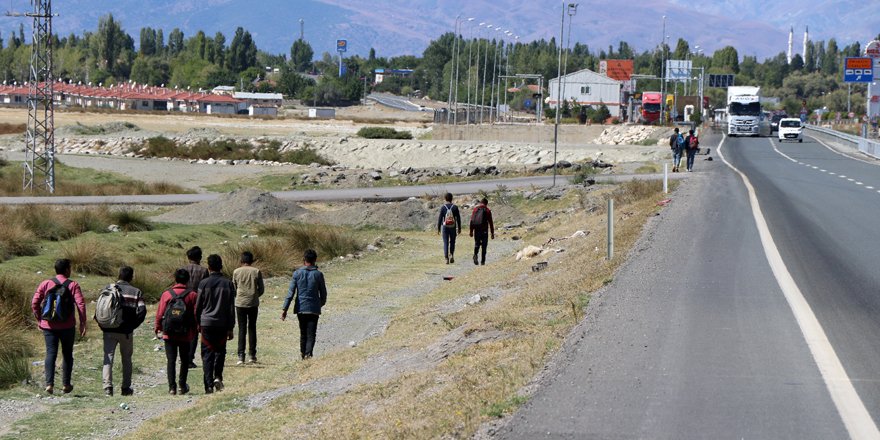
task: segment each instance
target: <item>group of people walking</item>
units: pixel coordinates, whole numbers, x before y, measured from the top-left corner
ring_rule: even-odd
[[[474,237],[473,264],[478,265],[485,265],[488,241],[495,238],[492,213],[488,206],[488,199],[484,197],[472,210],[469,225],[469,236]],[[444,258],[447,264],[455,263],[454,256],[457,236],[461,234],[462,222],[459,207],[453,203],[453,197],[452,193],[446,193],[444,197],[445,203],[441,206],[437,223],[437,231],[442,237]]]
[[[247,251],[240,254],[240,266],[233,271],[231,280],[223,274],[223,260],[218,254],[207,256],[207,268],[201,265],[202,250],[197,245],[186,252],[189,264],[173,272],[173,285],[161,294],[157,308],[153,332],[164,341],[169,392],[173,395],[189,393],[188,375],[191,368],[197,368],[194,359],[200,341],[204,388],[206,394],[224,390],[224,372],[227,342],[233,339],[235,326],[238,321],[238,365],[257,362],[257,321],[260,298],[265,290],[262,273],[254,265],[254,255]],[[61,258],[55,262],[56,276],[40,283],[33,296],[31,307],[45,341],[45,391],[51,395],[55,389],[55,369],[59,348],[62,354],[62,393],[72,393],[73,349],[77,331],[84,338],[87,331],[86,305],[81,286],[71,278],[71,260]],[[103,289],[96,302],[94,318],[103,334],[103,358],[102,381],[104,393],[109,396],[114,395],[113,367],[117,346],[122,362],[122,381],[120,391],[123,396],[132,395],[132,359],[134,350],[133,333],[145,320],[147,312],[142,291],[131,284],[135,270],[127,265],[119,269],[118,280]],[[305,250],[302,266],[294,271],[280,317],[285,320],[291,303],[300,321],[301,357],[305,359],[312,357],[319,315],[328,298],[323,275],[316,265],[318,257],[314,250]]]
[[[679,172],[682,158],[682,154],[686,154],[686,171],[692,173],[695,156],[699,149],[699,139],[693,130],[689,130],[688,135],[684,136],[681,134],[679,128],[676,127],[669,140],[669,145],[672,151],[673,159],[673,167],[672,172]]]

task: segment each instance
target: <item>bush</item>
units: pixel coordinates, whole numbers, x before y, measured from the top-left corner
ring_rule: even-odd
[[[408,131],[398,131],[392,128],[384,127],[365,127],[360,129],[356,134],[360,137],[370,139],[412,139],[412,134]]]
[[[297,264],[301,261],[302,253],[307,249],[315,249],[320,258],[326,261],[341,255],[358,252],[362,247],[356,239],[347,234],[342,229],[329,226],[299,223],[286,223],[274,222],[258,226],[257,232],[259,235],[277,237],[283,239],[289,253]]]
[[[111,219],[114,224],[118,225],[121,230],[128,232],[135,232],[152,230],[152,224],[147,219],[145,215],[141,213],[133,211],[124,210],[122,211],[117,211],[110,214]]]
[[[290,150],[283,153],[280,160],[282,162],[288,162],[303,165],[309,165],[312,163],[317,163],[323,165],[334,165],[331,161],[322,156],[314,150],[307,148],[302,148],[304,149]]]
[[[121,262],[112,254],[107,250],[105,245],[101,241],[94,239],[87,239],[68,244],[61,249],[62,258],[66,258],[71,260],[73,272],[105,276],[116,276]]]
[[[26,205],[16,209],[19,221],[21,222],[40,239],[55,241],[66,240],[76,235],[73,231],[69,229],[64,219],[67,215],[66,211],[45,206],[39,205]]]
[[[575,173],[571,179],[571,184],[584,184],[589,180],[593,178],[596,173],[596,169],[589,163],[582,165],[580,169]]]
[[[173,276],[175,269],[163,271],[159,270],[146,271],[146,270],[136,270],[131,285],[141,290],[144,296],[144,300],[148,303],[157,303],[163,292],[173,285],[174,281]]]
[[[4,227],[0,228],[0,261],[18,256],[34,256],[39,254],[40,246],[38,237],[29,229],[24,225],[20,223],[10,222],[4,221]]]
[[[231,276],[233,270],[239,266],[240,257],[242,252],[249,251],[255,256],[254,266],[258,267],[265,277],[284,276],[289,276],[291,272],[302,260],[302,255],[291,251],[284,239],[273,237],[243,241],[237,244],[227,244],[221,253],[224,263],[224,272]]]
[[[10,317],[18,320],[19,324],[24,325],[32,315],[31,308],[32,290],[33,286],[25,286],[22,280],[9,274],[0,274],[0,310],[8,313]]]
[[[70,230],[73,234],[78,235],[90,231],[100,233],[107,232],[109,214],[109,210],[105,207],[102,207],[97,210],[90,210],[88,209],[68,211],[63,218],[66,228]]]
[[[18,317],[10,311],[0,308],[0,338],[3,342],[0,346],[0,386],[5,387],[16,384],[30,377],[29,357],[33,354],[33,348],[25,337]]]

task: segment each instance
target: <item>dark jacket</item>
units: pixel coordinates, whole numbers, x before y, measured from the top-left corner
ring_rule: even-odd
[[[461,219],[459,210],[457,206],[451,203],[446,203],[441,207],[437,225],[437,229],[439,233],[444,226],[445,228],[444,223],[443,225],[447,210],[451,209],[454,219],[455,219],[457,232],[460,234],[461,232]]]
[[[191,313],[187,333],[180,335],[171,335],[164,333],[163,324],[162,322],[167,308],[172,299],[172,295],[169,291],[165,291],[161,296],[158,305],[154,328],[156,332],[163,332],[162,339],[180,342],[187,342],[191,341],[196,337],[197,331],[195,313],[197,301],[197,293],[193,291],[189,291],[187,295],[183,297],[184,302],[187,308],[187,313]],[[176,284],[170,289],[176,296],[187,290],[185,285],[181,284]]]
[[[123,297],[122,322],[120,326],[116,328],[100,328],[104,332],[128,334],[133,332],[137,328],[144,322],[146,315],[146,307],[142,292],[137,288],[125,281],[116,281],[116,283]]]
[[[681,133],[676,133],[672,135],[671,135],[669,143],[671,149],[674,150],[681,150],[685,148],[687,144],[685,141],[684,145],[679,145],[678,140],[679,137],[682,136]]]
[[[208,276],[208,270],[204,267],[198,264],[190,263],[183,267],[189,274],[190,278],[186,286],[188,290],[197,291],[199,285],[202,280]]]
[[[473,208],[471,215],[470,232],[490,232],[494,237],[494,224],[491,210],[484,204],[481,203]],[[484,208],[485,212],[483,222],[481,225],[474,225],[473,222],[474,215],[479,208]]]
[[[236,293],[235,287],[231,280],[225,277],[220,272],[212,272],[208,277],[202,280],[198,287],[198,293],[196,311],[197,322],[203,327],[215,327],[224,328],[230,331],[235,327],[235,318],[236,314],[234,304]]]
[[[687,150],[696,151],[699,147],[699,138],[695,135],[690,135],[689,133],[689,135],[685,137],[684,142],[685,140],[685,147]],[[697,139],[696,140],[696,147],[692,149],[690,146],[690,142],[691,138]]]
[[[286,313],[295,296],[294,311],[295,314],[304,313],[315,314],[320,315],[322,306],[326,305],[327,297],[327,292],[323,274],[319,271],[317,266],[303,266],[294,271],[289,287],[288,293],[283,305],[283,309]]]

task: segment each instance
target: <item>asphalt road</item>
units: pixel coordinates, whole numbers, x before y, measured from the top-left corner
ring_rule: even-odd
[[[420,111],[420,107],[407,99],[395,95],[375,93],[371,93],[368,98],[388,107],[406,111]]]
[[[594,296],[584,321],[538,386],[534,395],[495,435],[507,439],[565,438],[632,439],[837,439],[850,437],[839,410],[814,357],[815,337],[807,340],[769,264],[742,179],[718,160],[697,163],[694,175],[672,196],[673,202],[654,219],[657,223],[608,287]],[[880,257],[875,219],[880,218],[880,168],[835,154],[815,142],[779,146],[794,162],[775,152],[768,138],[736,138],[725,141],[723,154],[751,180],[780,255],[825,332],[869,414],[868,424],[880,415],[878,295],[880,275],[874,266]],[[831,382],[849,384],[841,375]]]

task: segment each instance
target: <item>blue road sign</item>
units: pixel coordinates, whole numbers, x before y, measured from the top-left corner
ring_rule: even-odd
[[[343,39],[339,39],[338,41],[337,39],[337,52],[346,52],[347,50],[347,40]]]
[[[873,82],[874,75],[873,68],[873,60],[868,57],[845,57],[844,72],[844,82],[863,82],[868,83]]]

